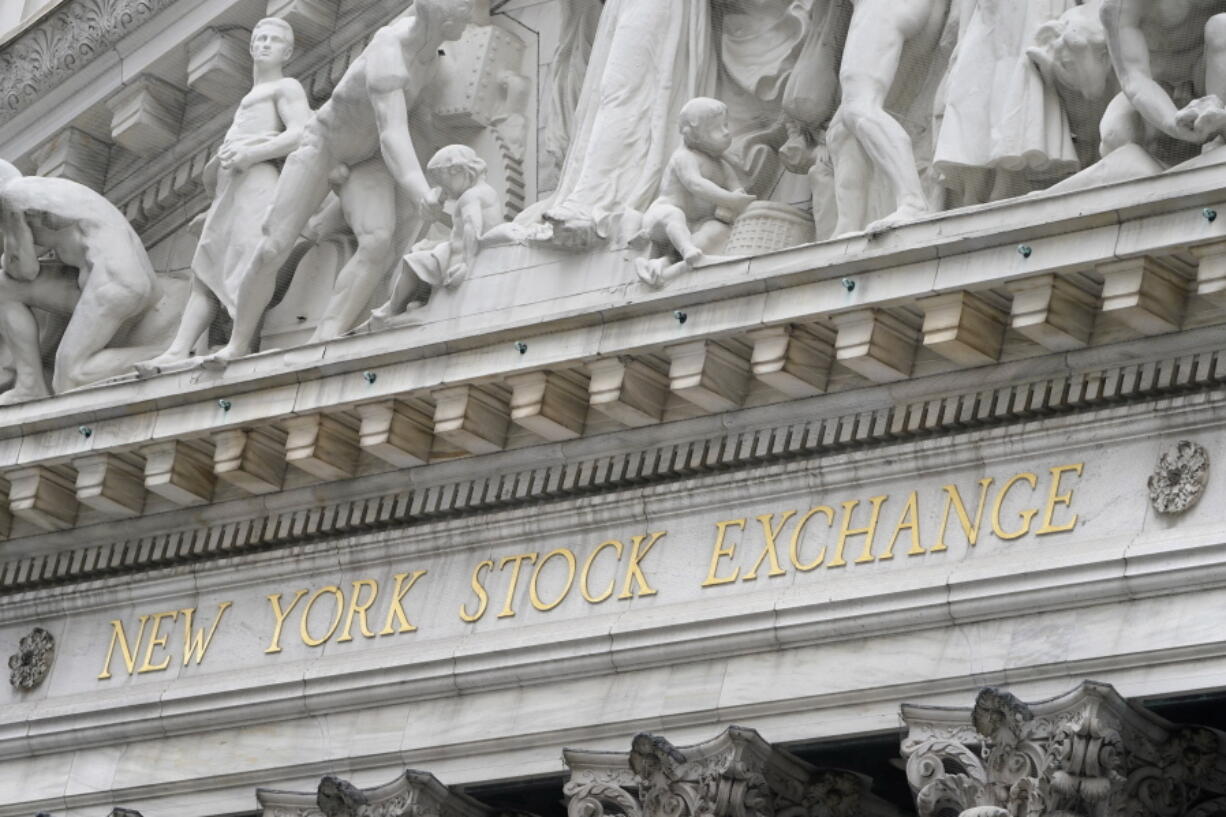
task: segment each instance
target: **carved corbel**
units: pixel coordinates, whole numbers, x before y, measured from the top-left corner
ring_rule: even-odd
[[[177,505],[184,506],[207,504],[212,500],[215,482],[214,465],[210,455],[195,446],[198,444],[172,440],[147,446],[140,451],[145,459],[145,489]]]
[[[40,177],[65,179],[77,182],[99,192],[103,191],[109,166],[111,145],[75,127],[70,127],[64,129],[37,151],[34,158],[37,166],[36,173]]]
[[[266,16],[284,19],[294,30],[299,50],[311,47],[327,39],[335,30],[338,9],[336,0],[267,0]]]
[[[48,467],[36,466],[11,472],[7,476],[10,484],[9,507],[12,514],[45,530],[54,531],[69,529],[75,524],[78,511],[78,503],[73,481]]]
[[[249,430],[231,429],[214,434],[214,473],[216,477],[249,493],[258,495],[272,493],[281,490],[286,467],[285,448],[285,434],[275,429],[259,428]]]
[[[924,346],[950,361],[965,366],[985,365],[999,360],[1003,346],[1008,317],[1004,311],[981,296],[966,290],[919,299],[918,304],[925,316],[922,329]]]
[[[873,382],[880,383],[894,382],[910,377],[916,353],[916,333],[910,326],[886,312],[876,309],[864,309],[835,315],[832,319],[837,328],[836,358],[839,363]]]
[[[1219,301],[1226,299],[1226,241],[1211,244],[1195,246],[1189,249],[1197,261],[1196,294],[1201,297],[1209,297]]]
[[[185,105],[185,92],[155,76],[141,75],[105,103],[112,113],[111,134],[116,143],[139,156],[148,157],[160,154],[177,143]]]
[[[662,421],[668,397],[669,383],[668,378],[644,362],[627,357],[612,357],[592,361],[586,365],[590,374],[589,391],[589,406],[620,424],[633,428],[656,424]]]
[[[751,331],[748,336],[753,345],[751,364],[753,376],[777,391],[794,398],[803,398],[825,393],[834,356],[834,333],[823,327],[778,326]]]
[[[250,45],[250,32],[241,28],[207,28],[199,33],[188,42],[188,56],[187,77],[188,87],[216,102],[223,104],[232,104],[242,98],[250,90],[252,63]]]
[[[1008,287],[1013,296],[1010,323],[1014,330],[1046,349],[1055,352],[1071,351],[1088,346],[1093,331],[1098,299],[1078,286],[1053,274],[1047,274],[1011,282]]]
[[[588,407],[586,388],[561,375],[551,372],[533,372],[508,377],[507,382],[512,390],[511,405],[511,418],[514,423],[549,441],[561,441],[578,438],[583,434]]]
[[[1177,331],[1182,325],[1189,285],[1183,276],[1153,258],[1146,256],[1121,260],[1098,266],[1098,270],[1103,277],[1102,307],[1104,314],[1111,314],[1144,336]]]
[[[402,401],[396,400],[385,400],[356,406],[355,410],[360,418],[359,441],[361,449],[398,468],[416,467],[428,463],[433,444],[433,421],[429,415]]]
[[[285,448],[288,463],[321,480],[336,480],[351,477],[355,474],[360,453],[357,430],[335,418],[327,415],[320,414],[292,417],[283,422],[287,433]]]
[[[80,503],[110,516],[127,517],[140,515],[144,508],[145,498],[145,485],[141,469],[113,454],[94,454],[74,460],[73,465],[77,472],[76,487],[76,498]]]
[[[749,387],[750,366],[745,359],[713,341],[701,340],[668,347],[665,351],[670,360],[670,387],[673,393],[711,413],[734,410],[744,403]]]
[[[461,386],[435,392],[434,433],[471,454],[485,454],[501,451],[506,444],[510,420],[508,403],[505,398],[472,386]]]

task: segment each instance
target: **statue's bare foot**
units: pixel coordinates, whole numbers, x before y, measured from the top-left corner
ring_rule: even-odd
[[[243,356],[242,352],[229,346],[227,346],[214,353],[200,358],[200,366],[206,370],[215,371],[224,370],[228,364],[239,357]]]
[[[639,258],[635,260],[636,273],[641,282],[646,286],[653,289],[659,289],[664,283],[661,277],[666,261],[662,259],[651,259]]]
[[[929,209],[908,205],[903,205],[893,213],[868,225],[865,231],[870,238],[874,238],[905,224],[916,220],[929,214]]]
[[[167,352],[152,359],[135,363],[134,368],[139,379],[147,378],[162,372],[186,361],[189,356],[176,353]]]
[[[12,405],[46,398],[50,396],[50,391],[44,386],[17,386],[0,394],[0,405]]]

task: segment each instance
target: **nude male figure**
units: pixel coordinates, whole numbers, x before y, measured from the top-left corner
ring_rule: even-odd
[[[930,212],[923,190],[910,138],[900,123],[885,110],[885,103],[897,77],[905,46],[910,44],[921,50],[937,44],[951,0],[855,0],[840,70],[842,102],[831,123],[827,137],[833,158],[839,216],[835,234],[839,235],[864,229],[867,211],[866,184],[874,168],[888,180],[896,197],[896,212],[866,227],[869,233],[878,233]]]
[[[1146,145],[1148,132],[1154,129],[1180,141],[1201,144],[1226,133],[1226,114],[1219,101],[1226,98],[1226,0],[1104,0],[1101,13],[1113,65],[1122,91],[1109,105],[1102,124],[1102,152],[1104,156],[1127,144]],[[1171,95],[1170,87],[1190,81],[1196,97],[1217,96],[1217,104],[1206,106],[1203,101],[1189,106],[1182,115]]]
[[[215,367],[249,353],[259,321],[272,297],[278,268],[287,258],[297,238],[335,183],[342,212],[357,241],[357,251],[338,275],[333,295],[313,339],[335,338],[353,326],[401,247],[439,212],[439,205],[423,173],[409,129],[408,115],[435,76],[440,45],[459,38],[471,19],[473,0],[416,0],[409,13],[380,29],[337,84],[330,99],[307,121],[300,146],[286,159],[263,230],[263,236],[251,257],[236,273],[236,311],[233,333],[227,346],[202,362]]]
[[[215,316],[219,302],[234,319],[238,286],[232,275],[253,252],[262,235],[261,225],[280,175],[274,161],[285,157],[298,146],[303,127],[312,115],[303,86],[296,80],[284,77],[283,68],[294,52],[294,29],[279,18],[265,18],[252,31],[253,87],[240,103],[215,161],[205,172],[216,174],[214,199],[207,214],[192,265],[191,292],[176,336],[168,350],[151,360],[136,364],[137,372],[148,375],[189,359],[194,347]]]
[[[155,274],[141,240],[116,207],[98,193],[81,184],[63,179],[24,176],[11,164],[0,159],[0,228],[5,246],[0,261],[0,331],[11,347],[17,379],[12,389],[0,395],[0,404],[12,404],[49,396],[40,359],[39,330],[31,306],[71,315],[57,349],[52,385],[55,393],[84,386],[119,373],[152,349],[106,349],[127,323],[155,305],[159,292]],[[39,258],[52,251],[61,264],[77,269],[76,277],[43,270]]]

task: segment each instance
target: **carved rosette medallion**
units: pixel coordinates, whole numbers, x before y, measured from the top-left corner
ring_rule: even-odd
[[[31,633],[20,640],[17,653],[10,657],[8,663],[10,670],[10,683],[16,690],[31,690],[39,686],[48,675],[54,658],[55,644],[54,637],[48,631],[36,627]]]
[[[1162,514],[1179,514],[1187,511],[1199,500],[1207,484],[1209,469],[1209,458],[1207,450],[1201,445],[1185,440],[1177,443],[1175,449],[1162,453],[1155,471],[1149,478],[1148,485],[1150,500],[1155,510]]]

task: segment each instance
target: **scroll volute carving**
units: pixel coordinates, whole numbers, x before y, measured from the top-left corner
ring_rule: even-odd
[[[920,817],[1206,817],[1226,809],[1226,757],[1221,733],[1207,728],[1172,725],[1140,706],[1126,701],[1109,685],[1087,682],[1064,696],[1028,705],[1007,692],[990,689],[981,691],[972,710],[903,706],[903,716],[909,730],[901,748]]]
[[[324,776],[314,792],[291,792],[257,788],[256,796],[262,810],[261,817],[497,817],[495,812],[464,794],[452,791],[429,773],[409,770],[390,783],[364,790],[336,776]]]
[[[871,780],[847,771],[816,769],[790,753],[772,746],[752,730],[733,727],[714,739],[701,744],[678,748],[662,737],[643,734],[634,737],[629,754],[567,750],[564,755],[572,774],[565,788],[569,817],[603,817],[620,814],[626,817],[894,817],[895,809],[870,793]]]

